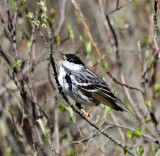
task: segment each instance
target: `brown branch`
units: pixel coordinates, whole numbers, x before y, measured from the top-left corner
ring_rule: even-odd
[[[108,125],[103,129],[101,129],[97,131],[91,136],[87,138],[77,141],[74,141],[66,145],[64,145],[64,147],[74,144],[81,144],[86,142],[95,137],[100,135],[101,133],[102,135],[102,131],[103,132],[112,127],[114,127],[112,125]]]
[[[78,5],[75,0],[70,1],[72,2],[75,8],[79,14],[83,23],[84,26],[86,30],[87,34],[89,38],[92,43],[92,44],[95,48],[98,55],[101,56],[100,50],[98,48],[95,42],[96,41],[94,41],[89,29],[84,17],[79,7],[78,6]]]
[[[65,17],[65,12],[66,8],[67,0],[63,0],[59,2],[61,2],[61,11],[60,20],[57,28],[54,35],[56,36],[60,34],[59,33],[61,32],[62,27],[64,23]]]
[[[122,83],[114,77],[112,75],[108,69],[105,69],[107,74],[108,74],[113,81],[120,85],[128,88],[131,89],[141,92],[143,95],[144,91],[143,93],[142,89],[134,87],[131,86],[125,83]]]
[[[18,60],[19,54],[18,53],[16,39],[16,25],[17,21],[16,23],[18,11],[17,5],[17,1],[15,1],[15,5],[16,9],[14,15],[14,19],[12,22],[12,18],[10,14],[10,10],[9,9],[7,10],[8,22],[8,30],[10,34],[10,36],[12,43],[13,50],[15,53],[15,59]]]
[[[109,15],[114,13],[120,10],[126,6],[131,3],[131,1],[127,2],[127,3],[120,6],[119,5],[119,0],[117,0],[117,2],[116,9],[113,10],[108,13]]]
[[[159,51],[158,51],[154,54],[153,59],[151,62],[145,70],[142,75],[142,77],[145,81],[146,74],[148,73],[156,59],[158,58]]]

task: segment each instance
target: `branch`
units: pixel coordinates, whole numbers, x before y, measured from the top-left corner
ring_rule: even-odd
[[[91,136],[89,137],[78,141],[74,141],[64,146],[68,146],[74,144],[80,144],[84,143],[97,136],[101,134],[103,134],[101,133],[107,130],[107,129],[113,127],[112,125],[107,125],[105,128],[97,131]]]
[[[127,6],[128,6],[128,3],[129,5],[132,1],[127,2],[127,3],[120,6],[119,5],[119,0],[117,0],[117,4],[116,9],[113,10],[108,13],[108,14],[112,14],[118,11]]]
[[[65,12],[66,8],[67,0],[62,0],[61,5],[61,11],[60,20],[57,28],[55,32],[55,36],[58,36],[61,31],[62,28],[64,23],[65,17]]]
[[[160,143],[157,139],[152,137],[152,136],[145,134],[142,133],[142,136],[145,137],[145,138],[150,140],[159,145],[160,145]],[[109,123],[112,125],[116,127],[123,128],[129,130],[131,130],[135,132],[137,130],[133,128],[131,128],[126,126],[113,123]]]
[[[153,41],[156,49],[156,53],[154,54],[153,59],[146,69],[145,71],[142,71],[143,73],[141,77],[143,81],[142,82],[141,84],[145,91],[145,95],[143,95],[144,100],[145,104],[148,100],[147,92],[145,83],[146,81],[146,77],[145,79],[147,72],[149,72],[152,67],[153,64],[156,68],[155,64],[156,64],[160,53],[157,43],[157,39],[159,31],[158,29],[157,20],[158,0],[155,0],[154,3],[154,10],[153,21],[154,25],[152,26],[154,26],[153,35]],[[147,107],[150,117],[156,129],[158,134],[160,135],[160,127],[157,120],[155,115],[152,109],[152,108]],[[155,75],[155,72],[151,78],[152,81]],[[154,85],[155,82],[153,81],[154,82],[150,83],[150,85]],[[157,70],[153,71],[156,72],[156,71]]]
[[[100,51],[97,46],[93,39],[93,38],[89,30],[88,26],[82,13],[79,7],[78,6],[78,5],[75,0],[72,0],[72,2],[75,8],[79,14],[83,23],[84,26],[86,30],[87,34],[89,38],[92,43],[92,44],[95,48],[98,55],[100,56],[101,55]]]
[[[106,29],[106,31],[108,35],[109,41],[116,55],[117,64],[122,84],[126,84],[125,79],[122,73],[122,63],[120,59],[119,49],[119,45],[117,36],[115,31],[113,27],[110,22],[110,19],[108,15],[105,15],[104,11],[104,7],[103,2],[102,0],[99,0],[99,4],[101,11],[105,17],[104,20],[104,26]],[[142,123],[146,123],[145,122],[140,112],[132,99],[130,94],[127,88],[123,86],[123,88],[128,99],[128,101],[129,101],[137,116],[140,120]]]
[[[128,88],[131,89],[141,92],[143,95],[143,93],[142,89],[134,87],[131,86],[125,83],[122,83],[114,77],[113,77],[108,69],[105,69],[107,73],[113,81],[120,85]]]
[[[91,136],[87,138],[77,141],[73,141],[73,142],[66,145],[64,146],[68,146],[74,144],[81,144],[86,142],[90,140],[90,139],[95,137],[101,134],[103,133],[101,132],[103,132],[110,128],[117,127],[122,128],[127,130],[131,130],[135,132],[136,130],[136,129],[128,127],[128,126],[121,125],[113,123],[109,123],[109,125],[108,125],[103,129],[99,130]],[[155,144],[160,145],[160,142],[155,138],[149,135],[142,133],[142,136],[147,139],[153,141]]]
[[[12,22],[12,18],[10,14],[10,10],[9,9],[7,10],[8,20],[8,31],[10,32],[10,36],[12,43],[13,50],[15,54],[15,59],[18,60],[19,56],[17,47],[16,38],[16,25],[17,21],[16,23],[18,12],[17,2],[15,0],[15,5],[16,9],[14,14],[14,18]]]

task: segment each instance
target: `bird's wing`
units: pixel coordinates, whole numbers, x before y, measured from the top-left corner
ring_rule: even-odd
[[[79,73],[76,77],[78,83],[79,81],[78,87],[83,93],[90,96],[96,101],[98,101],[104,104],[109,106],[114,109],[118,111],[122,111],[124,110],[131,113],[129,110],[118,97],[110,88],[103,79],[91,71],[87,69],[83,74],[84,75],[80,74]]]
[[[113,93],[106,91],[108,92],[107,94],[104,90],[98,89],[97,89],[96,85],[92,85],[88,86],[78,86],[78,87],[83,93],[83,94],[87,95],[91,95],[89,96],[92,97],[94,100],[102,103],[109,106],[114,109],[118,111],[123,111],[123,109],[116,104],[116,102],[114,94],[111,94]],[[91,89],[89,91],[89,88],[93,88]]]

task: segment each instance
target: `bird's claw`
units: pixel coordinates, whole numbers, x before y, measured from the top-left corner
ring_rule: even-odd
[[[90,117],[89,113],[88,112],[86,113],[82,114],[86,117]]]

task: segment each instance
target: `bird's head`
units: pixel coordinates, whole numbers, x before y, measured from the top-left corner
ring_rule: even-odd
[[[62,58],[63,59],[58,59],[57,58],[59,67],[63,67],[67,69],[72,71],[76,71],[84,69],[85,65],[84,64],[76,55],[72,54],[62,54],[61,52]]]

